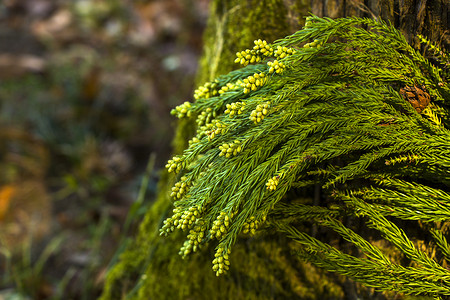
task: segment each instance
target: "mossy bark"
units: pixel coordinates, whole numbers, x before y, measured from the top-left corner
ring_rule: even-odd
[[[236,51],[246,49],[252,46],[255,39],[264,39],[271,42],[297,30],[302,26],[303,21],[302,17],[308,13],[308,6],[306,1],[298,0],[291,0],[287,1],[279,0],[248,0],[244,1],[230,0],[212,1],[210,10],[211,14],[204,38],[204,54],[200,64],[200,69],[197,82],[199,84],[212,80],[218,75],[227,73],[237,66],[233,63]]]
[[[268,235],[239,240],[231,255],[232,268],[226,276],[216,277],[211,269],[214,249],[206,247],[184,260],[177,254],[186,237],[178,231],[167,237],[159,237],[159,228],[172,209],[172,200],[167,196],[176,178],[163,171],[157,199],[142,221],[136,238],[129,243],[117,262],[108,273],[102,300],[113,299],[308,299],[351,298],[356,295],[358,287],[341,278],[321,271],[290,256],[291,245],[281,237]],[[309,11],[320,16],[338,17],[353,16],[379,17],[392,22],[405,33],[412,43],[414,34],[421,33],[446,46],[449,44],[448,29],[449,0],[431,0],[425,1],[405,0],[401,6],[397,0],[311,0],[311,11],[307,2],[302,0],[213,0],[210,5],[210,18],[204,37],[204,53],[197,78],[197,85],[210,81],[219,75],[224,74],[239,66],[234,64],[235,52],[251,47],[254,40],[261,38],[270,42],[301,29],[304,17]],[[180,121],[173,143],[174,153],[180,153],[187,145],[187,141],[194,132],[194,124],[184,121]],[[367,292],[366,298],[376,298],[376,294]]]

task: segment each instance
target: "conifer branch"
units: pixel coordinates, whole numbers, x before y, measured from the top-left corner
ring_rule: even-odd
[[[225,273],[230,267],[228,256],[238,238],[244,234],[254,234],[259,230],[280,230],[303,246],[298,256],[331,271],[346,275],[371,287],[409,294],[450,295],[450,272],[429,255],[415,246],[416,237],[406,234],[401,222],[427,223],[448,222],[450,215],[450,97],[449,71],[441,65],[448,62],[448,53],[431,43],[426,42],[437,62],[430,60],[408,44],[404,36],[389,23],[363,18],[328,19],[309,16],[303,29],[272,44],[259,40],[255,40],[253,48],[237,52],[236,62],[245,66],[204,85],[195,90],[194,102],[186,102],[173,110],[173,115],[197,122],[197,131],[185,152],[167,162],[168,171],[180,174],[171,194],[175,201],[173,215],[164,221],[160,234],[166,235],[177,229],[185,230],[187,239],[180,251],[183,257],[210,242],[217,246],[212,266],[217,275]],[[365,258],[349,255],[296,229],[293,224],[307,222],[336,232],[344,240],[357,248]],[[413,266],[404,266],[390,258],[373,244],[371,234],[342,222],[346,217],[365,221],[370,230],[377,230],[390,245],[413,262]],[[289,195],[300,193],[306,196],[317,187],[321,187],[322,206],[313,206],[309,200],[301,204],[292,202]],[[444,233],[434,228],[431,234],[442,253],[448,258],[449,248]]]
[[[303,246],[303,250],[298,251],[297,255],[304,258],[316,265],[324,268],[331,272],[336,272],[350,277],[355,280],[364,284],[382,291],[396,291],[408,294],[449,295],[450,281],[450,274],[433,270],[425,270],[421,268],[405,267],[392,263],[388,264],[383,264],[379,262],[366,259],[360,259],[344,253],[331,246],[316,239],[292,227],[281,224],[277,224],[281,231],[285,232],[292,238]]]

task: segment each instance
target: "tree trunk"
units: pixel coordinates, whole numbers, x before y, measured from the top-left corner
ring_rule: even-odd
[[[384,299],[381,295],[304,263],[291,256],[289,247],[278,247],[289,241],[280,236],[267,236],[239,240],[231,256],[232,268],[228,276],[216,277],[211,269],[211,259],[214,255],[214,248],[208,247],[183,262],[177,252],[186,236],[176,232],[167,238],[160,238],[158,230],[172,209],[172,201],[167,197],[175,179],[165,173],[161,178],[159,196],[152,208],[148,211],[140,227],[138,235],[121,255],[119,260],[109,272],[102,299],[123,299],[127,297],[135,299],[344,299]],[[197,80],[198,85],[211,81],[219,75],[227,73],[240,66],[233,63],[236,52],[251,47],[254,39],[264,39],[270,42],[299,30],[304,24],[304,18],[310,11],[317,16],[334,18],[353,16],[383,19],[389,21],[405,35],[411,44],[419,46],[415,36],[420,33],[447,49],[450,44],[449,25],[450,5],[448,0],[311,0],[311,4],[301,0],[213,0],[210,5],[210,18],[204,37],[204,51]],[[180,121],[174,143],[174,152],[179,153],[186,147],[188,138],[195,132],[192,122]]]
[[[378,0],[311,0],[311,9],[312,13],[320,17],[324,17],[337,18],[351,16],[374,18],[380,18],[391,23],[405,35],[412,46],[418,46],[418,41],[414,38],[419,34],[426,36],[431,40],[441,44],[444,48],[450,46],[450,35],[449,31],[450,23],[450,2],[447,0]]]

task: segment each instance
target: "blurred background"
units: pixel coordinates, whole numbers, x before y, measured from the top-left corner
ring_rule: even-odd
[[[96,299],[101,291],[108,265],[116,259],[115,255],[133,233],[143,214],[155,195],[158,172],[169,158],[175,121],[169,114],[171,108],[191,98],[198,59],[201,52],[203,30],[206,24],[209,0],[0,0],[0,299]]]

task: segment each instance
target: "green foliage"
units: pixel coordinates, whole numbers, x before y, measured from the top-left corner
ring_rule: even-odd
[[[236,62],[246,65],[199,88],[195,94],[196,102],[183,104],[172,112],[180,118],[197,119],[197,131],[182,154],[174,157],[167,165],[169,171],[177,172],[179,177],[171,193],[175,200],[173,214],[164,221],[160,234],[167,235],[176,229],[183,229],[188,237],[179,254],[185,256],[211,244],[215,246],[213,269],[217,276],[234,267],[229,258],[237,239],[245,233],[281,232],[297,243],[297,256],[331,272],[342,274],[377,290],[431,296],[450,295],[450,273],[445,267],[450,250],[446,238],[446,221],[449,217],[450,154],[450,71],[448,67],[448,54],[422,37],[422,41],[432,46],[426,57],[409,46],[404,37],[388,23],[361,18],[323,19],[313,16],[308,18],[304,28],[290,36],[270,44],[258,40],[252,49],[237,52]],[[328,236],[334,238],[325,242],[320,239]],[[301,196],[307,196],[306,201],[296,201]]]

